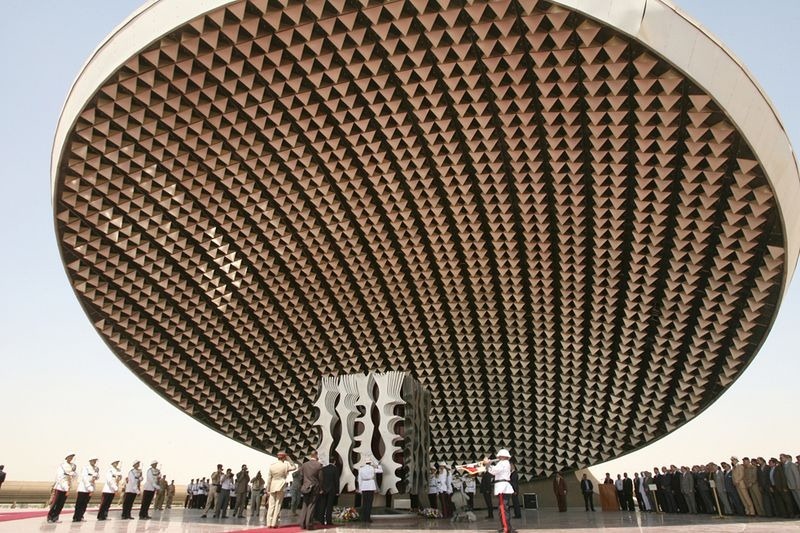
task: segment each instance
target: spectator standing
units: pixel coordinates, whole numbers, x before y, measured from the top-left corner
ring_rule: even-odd
[[[474,476],[467,475],[463,477],[464,492],[467,498],[467,510],[471,512],[474,511],[474,498],[476,490],[476,481]]]
[[[4,465],[0,465],[0,490],[6,478],[6,473],[4,470]]]
[[[560,472],[557,472],[553,481],[553,488],[557,503],[559,512],[567,512],[567,503],[566,499],[567,495],[567,488],[565,480]]]
[[[583,495],[585,506],[585,510],[588,512],[591,508],[591,511],[595,511],[593,503],[593,484],[591,480],[589,480],[586,474],[582,474],[581,489]]]
[[[264,493],[265,482],[260,471],[259,470],[251,482],[251,502],[250,500],[251,511],[250,516],[257,518],[260,509],[262,497]]]
[[[224,478],[223,464],[217,464],[216,471],[211,475],[210,479],[211,483],[209,489],[209,496],[205,506],[203,506],[204,512],[201,516],[201,518],[206,518],[210,509],[216,509],[215,504],[221,490],[222,479]]]
[[[246,465],[243,465],[239,473],[237,473],[235,482],[236,506],[233,515],[238,518],[243,518],[248,503],[247,494],[250,482],[250,477],[248,469]]]
[[[329,462],[325,461],[321,473],[321,493],[319,497],[317,516],[319,521],[324,525],[331,525],[333,508],[338,496],[339,482],[339,472],[337,466]]]
[[[166,500],[165,504],[167,509],[171,509],[175,493],[175,489],[174,480],[171,480],[170,484],[166,487]]]
[[[228,506],[231,492],[235,489],[234,475],[229,467],[221,478],[221,482],[220,491],[217,496],[213,518],[227,518]]]
[[[494,478],[490,472],[487,470],[481,475],[480,490],[481,494],[483,495],[484,501],[487,507],[487,519],[493,519],[493,492]]]

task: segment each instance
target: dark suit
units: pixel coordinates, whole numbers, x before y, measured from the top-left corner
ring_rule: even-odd
[[[623,488],[622,495],[625,502],[623,508],[629,511],[634,511],[635,509],[633,498],[633,483],[631,478],[623,478]]]
[[[776,514],[786,518],[791,518],[793,513],[793,504],[791,495],[789,491],[787,482],[783,466],[779,465],[770,468],[770,481],[773,491],[776,507]]]
[[[325,525],[332,524],[332,511],[338,495],[339,481],[339,475],[338,468],[332,464],[328,464],[321,469],[321,493],[318,500],[316,516],[318,521]]]
[[[307,460],[300,468],[299,471],[303,479],[301,487],[301,492],[303,496],[303,503],[300,515],[300,521],[299,525],[301,529],[314,529],[314,514],[315,508],[322,483],[321,477],[322,465],[317,459]]]
[[[734,484],[732,475],[733,471],[729,470],[725,472],[725,488],[729,498],[731,506],[735,514],[740,515],[745,515],[745,509]]]
[[[480,491],[484,498],[487,508],[488,518],[493,518],[493,497],[494,477],[487,471],[482,474],[480,485]]]
[[[591,508],[592,511],[594,511],[593,500],[593,483],[588,478],[581,480],[581,488],[585,503],[585,507],[587,511]]]

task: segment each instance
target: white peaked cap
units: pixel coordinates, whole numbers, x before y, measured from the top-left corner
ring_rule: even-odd
[[[496,453],[496,457],[500,457],[511,458],[511,455],[507,449],[501,449]]]

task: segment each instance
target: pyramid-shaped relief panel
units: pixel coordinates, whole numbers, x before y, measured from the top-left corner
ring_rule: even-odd
[[[413,373],[432,393],[433,454],[437,460],[469,461],[501,445],[512,447],[526,477],[593,464],[645,444],[693,417],[739,375],[759,346],[776,309],[785,261],[779,213],[770,185],[750,148],[716,102],[663,59],[612,29],[546,2],[437,3],[399,0],[383,4],[320,2],[287,4],[241,0],[188,22],[125,61],[81,111],[66,147],[57,184],[56,219],[67,272],[97,328],[126,364],[183,409],[230,437],[267,451],[313,445],[310,384],[325,374],[402,370]]]

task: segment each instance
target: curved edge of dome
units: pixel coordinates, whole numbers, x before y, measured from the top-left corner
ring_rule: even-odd
[[[695,82],[715,100],[747,140],[774,190],[784,231],[786,251],[784,280],[781,295],[785,295],[800,255],[800,169],[785,128],[776,109],[754,77],[735,55],[696,21],[666,0],[610,0],[604,3],[593,0],[552,0],[557,4],[614,27],[654,51]]]
[[[149,44],[186,22],[224,5],[235,2],[237,0],[149,0],[113,30],[108,35],[86,60],[67,93],[56,128],[51,156],[51,200],[55,202],[56,184],[60,163],[66,139],[82,109],[99,88],[122,64]]]

